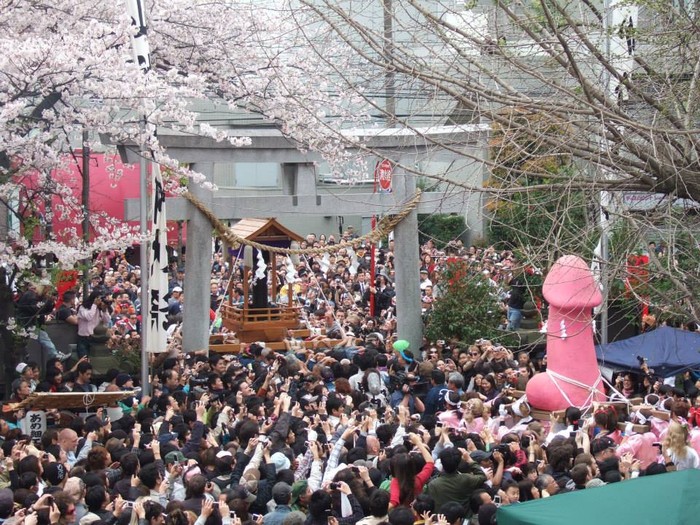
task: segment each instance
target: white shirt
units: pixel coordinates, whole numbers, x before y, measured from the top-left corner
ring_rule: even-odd
[[[681,458],[674,451],[669,450],[669,457],[674,464],[677,471],[695,468],[696,469],[700,468],[700,458],[695,450],[691,447],[686,445],[685,448],[686,453],[685,457]]]

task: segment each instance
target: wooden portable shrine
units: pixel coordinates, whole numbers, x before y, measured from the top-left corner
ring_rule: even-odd
[[[259,341],[284,341],[287,329],[296,329],[299,325],[300,307],[294,307],[293,286],[288,286],[287,305],[270,304],[265,298],[265,305],[251,303],[251,293],[250,278],[255,271],[258,250],[242,245],[237,248],[244,263],[243,282],[243,304],[233,304],[231,289],[227,290],[229,298],[221,307],[222,326],[235,333],[237,339],[244,343]],[[293,242],[300,243],[304,239],[283,226],[274,219],[243,219],[231,228],[234,233],[243,239],[272,247],[289,248]],[[277,296],[278,283],[276,277],[277,256],[275,252],[262,250],[263,254],[267,254],[268,270],[272,270],[272,277],[269,289],[269,297],[274,301]],[[252,262],[242,255],[247,249],[253,255]],[[266,299],[268,293],[266,280],[262,293]]]
[[[135,395],[135,391],[118,391],[116,392],[92,392],[88,393],[78,392],[33,392],[25,399],[19,402],[6,404],[4,408],[8,411],[25,410],[40,410],[57,409],[61,410],[70,409],[86,409],[97,406],[108,406],[128,397]]]

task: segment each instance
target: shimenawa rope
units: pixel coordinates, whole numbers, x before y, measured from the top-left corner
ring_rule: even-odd
[[[274,247],[248,240],[237,235],[195,196],[188,192],[183,193],[182,196],[195,206],[210,222],[218,236],[233,246],[246,245],[261,250],[288,255],[313,255],[336,252],[343,248],[354,247],[363,242],[375,243],[381,240],[418,205],[422,193],[419,189],[410,200],[406,202],[405,206],[398,214],[385,216],[380,220],[375,229],[362,236],[350,240],[342,241],[334,245],[321,248],[294,249],[290,248]]]

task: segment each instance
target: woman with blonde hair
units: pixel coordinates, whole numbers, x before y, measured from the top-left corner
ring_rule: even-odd
[[[468,433],[479,433],[484,429],[485,423],[483,417],[484,405],[480,398],[472,398],[463,403],[463,418],[461,422],[460,428],[464,430]]]
[[[688,444],[689,440],[689,429],[687,425],[672,420],[669,426],[667,434],[662,444],[662,450],[665,462],[667,467],[675,467],[675,470],[683,470],[693,468],[700,468],[700,458],[695,450]]]

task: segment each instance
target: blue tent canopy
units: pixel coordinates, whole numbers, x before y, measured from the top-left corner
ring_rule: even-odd
[[[600,365],[616,370],[640,370],[639,356],[647,359],[648,365],[656,375],[663,377],[670,377],[687,370],[700,370],[700,333],[693,332],[667,327],[660,327],[655,330],[644,333],[638,336],[605,345],[599,345],[595,347],[597,359]]]

